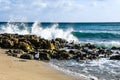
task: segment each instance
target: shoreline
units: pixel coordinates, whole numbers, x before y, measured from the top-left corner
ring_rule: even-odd
[[[5,53],[6,50],[4,49],[0,49],[0,80],[41,80],[39,79],[44,80],[83,80],[81,79],[77,79],[71,76],[69,76],[64,73],[53,68],[49,66],[48,65],[47,63],[40,61],[39,62],[34,60],[25,60],[9,56],[8,57]]]

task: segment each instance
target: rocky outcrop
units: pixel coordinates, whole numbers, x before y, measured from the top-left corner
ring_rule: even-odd
[[[113,54],[112,50],[119,50],[119,47],[114,47],[110,49],[109,49],[102,47],[97,47],[94,45],[89,43],[83,44],[75,44],[74,41],[70,43],[63,39],[59,38],[54,39],[50,40],[45,39],[38,37],[35,35],[26,35],[10,34],[0,34],[0,46],[1,48],[5,48],[10,49],[10,50],[6,52],[9,56],[12,56],[24,59],[30,59],[41,60],[45,60],[49,61],[51,59],[66,60],[73,59],[77,60],[77,61],[90,59],[91,60],[102,58],[106,58],[107,57],[111,59],[115,59],[119,60],[119,55],[117,56],[111,56],[110,58],[110,55]]]

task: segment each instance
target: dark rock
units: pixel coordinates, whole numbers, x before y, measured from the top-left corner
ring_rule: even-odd
[[[35,58],[30,54],[23,54],[19,57],[21,58],[24,59],[28,59],[31,60]]]
[[[120,50],[120,47],[113,47],[110,49],[115,50]]]
[[[70,49],[69,53],[75,55],[77,53],[75,51],[71,50]]]
[[[89,43],[88,43],[84,45],[86,46],[84,47],[88,47],[90,49],[95,49],[97,47]]]
[[[1,47],[2,46],[4,48],[12,48],[14,46],[14,42],[9,39],[2,39]]]
[[[110,60],[120,60],[120,54],[118,55],[114,55],[110,57]]]
[[[58,52],[57,50],[56,58],[60,60],[67,60],[71,58],[73,56],[65,50],[59,50]]]
[[[49,54],[47,53],[42,52],[38,54],[40,55],[39,56],[40,60],[48,60],[48,62],[51,58]]]
[[[62,48],[66,46],[68,42],[69,41],[67,41],[64,39],[60,38],[56,38],[55,41],[59,42],[60,48]]]

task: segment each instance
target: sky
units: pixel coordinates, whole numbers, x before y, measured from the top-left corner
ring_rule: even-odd
[[[32,22],[36,21],[43,22],[120,22],[120,0],[0,0],[0,22],[7,21],[13,21],[18,22],[22,21],[27,22]]]

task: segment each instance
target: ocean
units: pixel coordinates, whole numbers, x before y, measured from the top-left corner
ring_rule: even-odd
[[[31,22],[30,23],[24,22],[0,22],[0,31],[1,35],[3,33],[24,34],[34,34],[38,36],[47,39],[51,40],[49,39],[61,38],[65,39],[70,42],[74,41],[74,42],[82,44],[86,43],[90,43],[100,47],[111,48],[114,46],[119,47],[120,47],[120,23],[49,23]],[[110,60],[107,58],[102,58],[98,60],[87,60],[78,62],[73,60],[61,61],[55,60],[51,60],[49,63],[49,65],[59,70],[64,72],[69,75],[77,77],[82,77],[86,80],[92,80],[92,78],[96,78],[99,80],[120,80],[120,61],[114,60]]]

